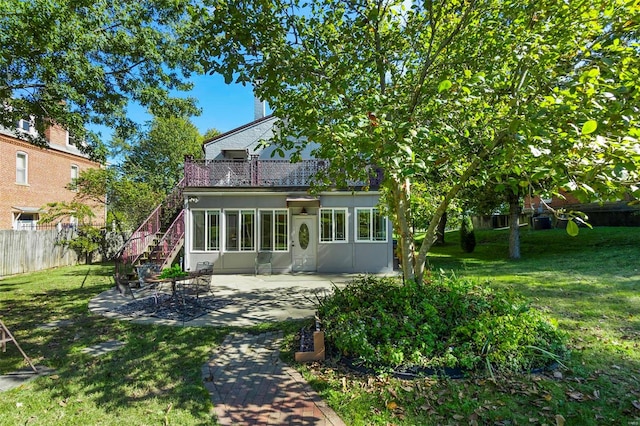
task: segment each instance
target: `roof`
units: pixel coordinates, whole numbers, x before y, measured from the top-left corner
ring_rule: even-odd
[[[273,114],[271,114],[266,116],[248,123],[238,127],[231,130],[217,135],[210,139],[204,141],[202,145],[206,145],[215,141],[241,131],[245,129],[260,123],[268,120],[274,118]]]
[[[16,206],[12,206],[12,209],[19,212],[24,213],[39,213],[43,211],[38,207],[17,206]]]

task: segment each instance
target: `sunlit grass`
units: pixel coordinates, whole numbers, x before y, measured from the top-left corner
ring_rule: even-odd
[[[452,424],[559,424],[564,418],[567,425],[640,424],[640,363],[640,228],[599,228],[591,230],[582,228],[578,237],[569,237],[564,230],[522,231],[522,260],[508,260],[508,231],[476,231],[477,243],[474,253],[462,253],[458,233],[447,233],[447,244],[434,248],[429,257],[430,267],[435,270],[454,271],[457,275],[471,277],[492,286],[521,294],[534,306],[543,310],[558,321],[560,328],[568,333],[572,354],[565,368],[543,374],[502,377],[495,381],[483,377],[461,380],[425,379],[405,381],[384,377],[363,377],[343,369],[339,364],[304,368],[308,378],[339,412],[348,424],[359,425],[380,424],[429,425]]]

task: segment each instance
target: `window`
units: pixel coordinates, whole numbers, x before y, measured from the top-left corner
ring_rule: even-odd
[[[25,119],[21,119],[16,122],[16,127],[19,132],[27,133],[31,134],[35,134],[35,128],[32,120]]]
[[[287,251],[289,246],[288,237],[288,214],[287,210],[259,210],[260,239],[259,246],[260,251]]]
[[[225,210],[225,251],[255,251],[255,211],[251,210]]]
[[[18,152],[16,155],[16,183],[26,185],[28,182],[28,157],[26,153],[22,152]]]
[[[347,213],[346,209],[330,209],[324,208],[320,210],[320,242],[347,242]]]
[[[67,145],[72,146],[78,146],[78,142],[76,137],[71,133],[68,131],[67,130],[66,139]]]
[[[79,169],[77,165],[72,165],[71,168],[71,173],[70,188],[74,191],[78,191],[77,185],[77,181],[79,176]]]
[[[220,210],[194,210],[192,213],[192,251],[220,251]]]
[[[381,214],[377,208],[356,208],[356,241],[363,242],[387,242],[387,218]]]

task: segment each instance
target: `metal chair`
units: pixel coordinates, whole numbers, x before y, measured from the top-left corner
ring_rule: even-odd
[[[260,265],[264,265],[268,264],[270,268],[270,275],[272,275],[272,252],[258,252],[258,253],[255,259],[255,271],[254,275],[257,276],[259,269]]]
[[[191,287],[195,290],[196,298],[198,300],[200,292],[205,293],[210,292],[211,280],[211,275],[213,274],[213,270],[214,264],[208,261],[203,261],[196,264],[195,272],[195,277],[191,281]]]

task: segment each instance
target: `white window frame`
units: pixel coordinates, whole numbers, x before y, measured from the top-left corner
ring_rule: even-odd
[[[30,135],[34,135],[37,133],[35,127],[33,120],[33,119],[28,120],[26,119],[19,119],[16,123],[16,129],[17,131],[22,133],[26,133]],[[26,123],[28,129],[24,129]]]
[[[73,192],[78,192],[77,182],[79,177],[80,170],[78,165],[72,164],[70,174],[71,174],[70,185],[70,186]],[[74,170],[75,172],[75,177],[74,174]]]
[[[319,237],[319,242],[323,244],[337,244],[348,243],[349,237],[348,239],[349,231],[348,227],[349,219],[349,213],[347,208],[320,208],[318,217],[319,221],[318,231]],[[331,212],[331,239],[324,239],[323,224],[323,214],[328,212]],[[340,212],[344,214],[344,239],[337,239],[336,220],[336,212]]]
[[[257,236],[258,241],[257,246],[258,251],[285,252],[289,252],[290,239],[289,209],[283,208],[279,209],[259,209],[257,216],[258,231]],[[272,220],[271,225],[271,249],[262,249],[262,213],[271,213]],[[275,217],[276,213],[284,213],[286,217],[285,220],[285,239],[284,249],[276,249],[276,222]]]
[[[379,209],[375,207],[355,207],[354,229],[356,242],[380,243],[384,243],[388,242],[388,217],[381,215]],[[384,239],[376,239],[374,236],[374,222],[373,218],[378,214],[384,221]],[[369,237],[367,238],[361,238],[360,234],[360,226],[359,221],[360,217],[360,213],[364,213],[368,215]]]
[[[238,208],[236,209],[227,209],[223,210],[223,242],[224,246],[223,251],[232,253],[249,252],[256,252],[257,242],[256,209],[251,209]],[[245,220],[245,214],[249,214],[253,216],[252,232],[253,234],[252,243],[252,247],[243,246],[243,240],[241,237],[237,242],[238,249],[229,249],[227,244],[228,240],[228,231],[227,227],[228,221],[228,217],[230,213],[236,213],[238,216],[238,220],[237,227],[240,232],[244,226]],[[237,235],[235,239],[239,239]]]
[[[18,151],[15,156],[16,162],[16,176],[15,180],[16,184],[23,185],[28,185],[29,180],[28,175],[29,164],[28,157],[29,157],[27,153],[23,151]],[[19,169],[24,171],[24,180],[20,181],[18,178],[19,165],[18,162],[21,156],[24,160],[24,169]]]
[[[222,214],[220,209],[191,209],[191,252],[204,253],[219,252],[221,251],[222,235]],[[194,246],[196,239],[195,237],[196,233],[196,221],[193,214],[197,212],[204,212],[203,218],[204,222],[203,226],[204,232],[204,249],[195,248]],[[209,230],[209,218],[212,216],[218,216],[218,225],[217,244],[212,244],[211,237]]]

